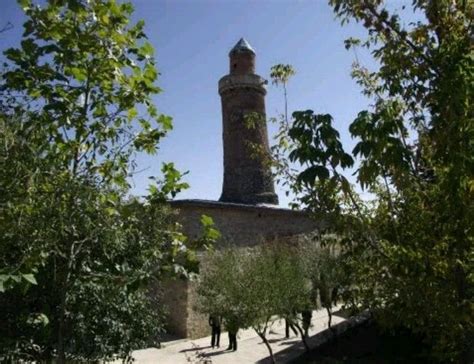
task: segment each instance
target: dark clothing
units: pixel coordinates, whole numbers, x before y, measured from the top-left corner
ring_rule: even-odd
[[[215,346],[219,347],[220,343],[220,338],[221,330],[220,326],[212,326],[212,332],[211,345],[214,349],[214,345]]]
[[[237,332],[233,332],[229,331],[228,335],[229,337],[229,345],[228,350],[231,350],[236,351],[237,349]]]
[[[309,336],[308,335],[308,331],[311,324],[312,315],[312,311],[310,310],[306,310],[302,312],[302,321],[305,337]]]
[[[221,318],[218,316],[211,316],[213,315],[209,316],[209,324],[211,327],[216,326],[221,326]]]
[[[296,329],[293,324],[291,324],[286,318],[285,320],[285,337],[288,338],[289,338],[289,331],[290,327],[291,329],[296,336],[298,336],[298,333]]]
[[[215,346],[219,347],[220,343],[220,336],[221,330],[220,317],[210,316],[209,319],[209,324],[211,327],[212,332],[211,343],[212,349]]]

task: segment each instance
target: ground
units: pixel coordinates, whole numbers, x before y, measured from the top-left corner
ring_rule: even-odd
[[[429,363],[421,355],[424,350],[428,350],[420,338],[416,338],[413,334],[406,329],[399,328],[392,331],[383,330],[372,321],[369,321],[361,325],[348,331],[336,340],[329,343],[297,359],[293,364],[379,364],[412,363],[420,364]]]
[[[269,363],[268,350],[253,330],[240,330],[238,337],[238,350],[234,352],[225,350],[228,345],[228,337],[226,331],[221,334],[220,348],[212,349],[210,346],[211,336],[195,340],[180,340],[164,342],[162,349],[152,348],[137,351],[132,354],[138,364],[157,363],[163,364],[208,363],[224,364],[241,363]],[[268,337],[278,362],[283,363],[292,361],[304,352],[304,348],[300,338],[297,338],[292,332],[289,339],[284,338],[284,320],[274,322]],[[312,324],[310,331],[310,340],[314,339],[316,334],[328,328],[326,310],[313,311]],[[346,320],[337,314],[333,318],[333,325]]]

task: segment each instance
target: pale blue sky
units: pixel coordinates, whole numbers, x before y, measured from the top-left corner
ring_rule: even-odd
[[[350,77],[350,67],[355,58],[354,51],[345,51],[343,42],[348,36],[365,35],[362,25],[353,23],[342,27],[326,1],[266,0],[134,0],[135,19],[145,19],[147,35],[155,48],[158,68],[161,74],[158,84],[165,91],[154,99],[159,111],[174,117],[174,129],[162,143],[158,154],[154,156],[138,156],[138,169],[146,169],[134,177],[133,192],[140,195],[145,193],[149,175],[158,175],[162,161],[173,161],[180,170],[189,172],[186,180],[192,187],[178,198],[218,199],[221,192],[223,170],[221,105],[217,89],[217,80],[228,72],[228,52],[240,37],[245,37],[257,52],[257,73],[268,79],[270,67],[278,63],[290,63],[298,72],[289,85],[289,111],[311,109],[319,113],[331,113],[348,149],[354,147],[347,131],[348,126],[359,111],[367,107],[369,102],[360,93],[360,89]],[[16,27],[0,37],[0,49],[19,43],[24,18],[15,0],[1,0],[0,26],[10,20]],[[283,111],[283,100],[281,91],[270,85],[266,101],[268,116],[275,116]],[[359,61],[370,67],[376,67],[369,55],[358,52]],[[288,201],[279,189],[280,205],[286,206]],[[394,8],[401,9],[402,1],[394,0],[389,3]]]

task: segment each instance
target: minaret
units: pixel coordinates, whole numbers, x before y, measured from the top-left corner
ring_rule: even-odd
[[[249,204],[278,204],[278,197],[275,192],[273,179],[267,157],[270,152],[266,125],[265,110],[266,80],[255,74],[255,52],[246,40],[242,38],[232,49],[229,54],[230,62],[230,73],[219,80],[219,93],[221,97],[223,124],[224,170],[223,191],[219,201]],[[248,114],[260,116],[251,126],[245,119]],[[260,151],[256,152],[252,146],[257,146]]]

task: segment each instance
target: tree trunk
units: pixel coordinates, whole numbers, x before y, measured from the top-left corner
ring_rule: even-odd
[[[276,362],[273,353],[272,349],[265,335],[256,330],[255,330],[266,346],[269,352],[271,361],[272,364],[276,364]]]
[[[65,319],[66,301],[66,285],[63,279],[60,285],[61,293],[61,301],[59,309],[58,327],[57,338],[58,342],[57,353],[57,364],[65,364],[66,362],[65,350],[64,341]]]
[[[57,335],[58,343],[58,347],[57,360],[58,364],[66,364],[65,345],[64,340],[66,328],[66,304],[69,286],[71,275],[73,269],[74,253],[74,244],[72,241],[68,244],[68,248],[66,257],[64,267],[60,265],[60,269],[65,269],[59,272],[60,279],[59,286],[61,296],[61,300],[59,310],[58,332]],[[71,241],[74,237],[70,237],[65,241]]]
[[[309,346],[306,340],[306,337],[303,331],[303,330],[298,323],[297,323],[292,324],[296,327],[300,334],[302,339],[302,341],[304,345],[306,352],[309,352],[310,350]]]
[[[330,307],[326,307],[326,309],[328,313],[328,328],[331,328],[332,318],[332,311]]]

